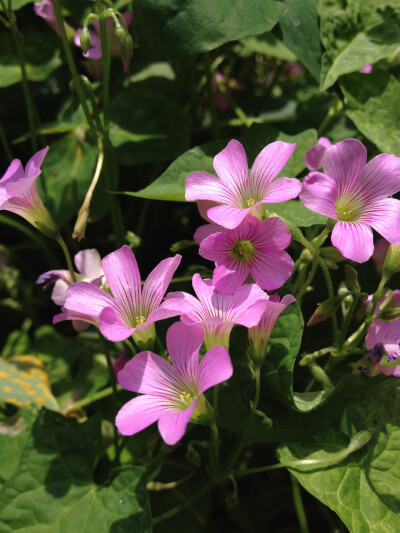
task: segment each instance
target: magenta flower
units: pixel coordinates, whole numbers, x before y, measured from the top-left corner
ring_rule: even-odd
[[[94,60],[100,60],[102,57],[100,23],[99,19],[93,19],[92,24],[94,29],[89,31],[91,41],[90,46],[87,52],[83,53],[83,57]],[[110,47],[112,52],[118,52],[120,48],[115,32],[115,28],[114,26],[111,38],[111,43]],[[75,33],[74,42],[76,46],[81,47],[80,36],[83,30],[80,27]],[[132,13],[126,12],[122,15],[125,21],[126,27],[129,27],[132,20]],[[130,57],[128,53],[128,57],[123,62],[125,73],[128,69]],[[106,28],[107,32],[110,25],[110,20],[109,16],[106,20]]]
[[[278,218],[271,218],[261,222],[251,215],[247,215],[245,219],[234,229],[211,234],[201,242],[199,252],[202,257],[213,261],[217,264],[213,274],[213,283],[216,289],[224,293],[233,294],[243,283],[250,273],[260,287],[267,290],[273,290],[282,286],[292,273],[293,267],[293,262],[289,255],[283,249],[289,245],[291,237],[286,224]]]
[[[320,137],[317,144],[313,146],[306,152],[305,159],[305,163],[306,167],[310,170],[315,170],[318,168],[322,167],[324,155],[327,148],[329,148],[332,144],[328,138],[324,137]]]
[[[46,147],[35,154],[28,162],[24,170],[21,161],[16,158],[12,161],[3,177],[0,180],[0,210],[6,210],[14,213],[24,218],[31,224],[48,236],[56,238],[59,233],[50,214],[43,204],[38,191],[37,184],[37,178],[41,172],[40,167],[49,148]]]
[[[99,252],[95,249],[87,249],[79,252],[75,255],[74,259],[78,272],[75,274],[77,281],[87,281],[100,287],[103,282],[104,273],[101,264],[101,258]],[[54,284],[51,298],[56,305],[63,306],[65,302],[67,290],[73,283],[69,270],[51,270],[40,275],[36,282],[38,284],[44,283],[43,290],[47,289],[53,282]]]
[[[202,280],[199,274],[194,274],[192,282],[193,288],[198,298],[184,292],[177,292],[169,293],[160,307],[159,313],[170,312],[172,316],[181,316],[182,322],[188,325],[201,325],[205,333],[205,345],[208,351],[213,346],[221,345],[229,349],[229,339],[232,328],[236,324],[252,327],[257,324],[264,310],[268,296],[256,284],[247,284],[241,287],[232,295],[224,294],[216,290],[211,279]]]
[[[53,0],[42,0],[40,1],[34,2],[34,10],[36,15],[44,19],[51,28],[59,34],[59,31],[56,17],[53,4]]]
[[[219,178],[203,172],[195,172],[189,175],[186,180],[186,200],[210,200],[220,204],[207,209],[207,215],[210,220],[228,229],[232,229],[238,226],[249,212],[261,219],[262,204],[282,202],[296,197],[301,189],[301,183],[296,179],[283,177],[275,179],[290,157],[294,150],[295,144],[277,141],[266,146],[256,158],[249,177],[248,172],[247,158],[243,147],[237,140],[231,140],[225,149],[215,156],[213,163],[214,168]]]
[[[400,201],[389,197],[400,190],[400,158],[390,154],[379,154],[366,165],[367,151],[363,144],[355,139],[346,139],[327,149],[323,159],[324,173],[312,172],[305,178],[300,196],[301,201],[311,210],[337,220],[331,236],[332,243],[345,257],[360,263],[368,260],[373,252],[373,235],[371,227],[377,231],[390,242],[394,244],[400,243]]]
[[[157,311],[174,273],[180,262],[181,258],[179,254],[161,261],[149,275],[142,289],[140,275],[135,257],[132,250],[126,245],[106,256],[102,261],[102,267],[112,295],[91,283],[79,281],[68,288],[64,309],[64,313],[55,316],[52,322],[56,323],[65,320],[81,320],[98,326],[102,334],[111,341],[121,341],[132,335],[136,343],[140,345],[145,345],[155,339],[154,321],[176,315],[165,311],[161,313]]]
[[[400,377],[400,366],[388,367],[382,367],[380,363],[385,353],[389,362],[396,360],[400,357],[400,319],[390,322],[384,322],[377,320],[369,327],[365,341],[367,349],[370,350],[366,357],[372,365],[372,374],[381,373],[388,375],[392,375],[396,377]],[[390,305],[396,307],[400,307],[400,291],[396,290],[393,294]],[[378,305],[382,303],[386,299],[383,299]]]
[[[143,394],[127,402],[117,414],[116,425],[122,435],[133,435],[157,421],[160,435],[168,445],[175,445],[183,436],[190,418],[197,419],[205,414],[206,407],[203,392],[210,388],[227,380],[232,376],[233,370],[229,355],[225,348],[218,346],[208,351],[199,364],[199,351],[205,335],[200,327],[189,327],[179,322],[171,326],[167,332],[166,342],[172,365],[160,356],[149,351],[141,352],[125,365],[118,375],[118,381],[123,388]]]
[[[249,328],[248,332],[251,352],[258,360],[262,361],[264,357],[271,333],[277,319],[284,309],[297,300],[291,294],[285,295],[281,301],[279,295],[274,294],[269,296],[265,310],[259,322],[255,327]]]
[[[371,64],[366,64],[365,66],[360,69],[360,72],[365,74],[369,74],[371,73],[373,69],[373,65]]]

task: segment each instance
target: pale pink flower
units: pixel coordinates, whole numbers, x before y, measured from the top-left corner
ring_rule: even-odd
[[[261,222],[252,215],[248,215],[235,229],[212,233],[200,243],[199,255],[216,263],[216,267],[213,274],[213,283],[216,289],[224,293],[233,294],[243,283],[249,274],[260,287],[267,290],[277,289],[285,283],[293,271],[293,262],[288,253],[283,250],[290,244],[291,235],[285,223],[277,218],[271,218]]]
[[[199,274],[195,274],[192,281],[194,290],[198,299],[185,292],[174,292],[167,294],[166,298],[160,307],[159,313],[169,312],[173,316],[181,316],[181,321],[188,325],[201,325],[205,333],[205,344],[207,349],[217,345],[229,347],[229,339],[232,328],[236,324],[252,327],[257,324],[265,308],[268,297],[262,289],[254,284],[247,284],[241,287],[232,295],[224,294],[217,290],[210,279],[202,280]]]
[[[296,197],[301,189],[301,184],[297,179],[284,177],[275,178],[285,165],[293,152],[295,144],[277,141],[266,146],[257,157],[249,175],[246,155],[243,146],[236,140],[231,140],[225,149],[215,156],[213,166],[219,178],[203,172],[195,172],[189,175],[186,180],[186,200],[190,201],[199,200],[210,200],[218,203],[207,210],[207,216],[211,221],[228,229],[232,229],[238,226],[246,216],[249,213],[261,218],[261,212],[262,204],[282,202]]]
[[[82,281],[73,284],[68,289],[63,313],[55,316],[52,322],[56,323],[65,320],[82,320],[91,324],[98,325],[100,332],[108,339],[112,341],[121,341],[132,335],[136,343],[141,346],[153,341],[155,337],[154,321],[176,315],[166,311],[157,313],[158,309],[174,273],[180,262],[181,258],[179,254],[161,261],[149,275],[142,289],[140,275],[134,254],[128,246],[124,246],[106,256],[102,261],[102,267],[112,295],[91,283]]]
[[[355,139],[346,139],[327,149],[323,161],[324,173],[312,172],[304,180],[299,199],[311,210],[338,221],[333,229],[331,239],[333,244],[345,257],[360,263],[367,261],[373,253],[373,237],[372,228],[393,244],[400,244],[400,200],[389,197],[400,190],[400,158],[390,154],[380,154],[366,164],[367,152],[363,144]]]
[[[306,167],[310,170],[315,170],[318,168],[322,167],[323,159],[326,149],[332,145],[331,141],[325,137],[320,137],[317,144],[313,146],[306,152],[305,159],[305,163]]]
[[[366,64],[365,66],[360,69],[360,72],[365,74],[369,74],[371,73],[373,69],[373,65],[371,64]]]
[[[124,389],[142,394],[132,399],[121,408],[116,417],[116,425],[122,435],[133,435],[157,421],[161,436],[167,445],[174,445],[184,436],[189,419],[199,419],[206,414],[206,401],[203,394],[206,390],[227,380],[232,376],[233,370],[229,355],[225,348],[217,345],[207,352],[199,364],[199,352],[204,336],[203,329],[197,326],[189,327],[181,323],[176,323],[168,329],[166,341],[172,365],[160,356],[148,351],[139,353],[125,365],[118,375],[118,382]]]
[[[40,1],[34,2],[34,10],[36,15],[44,19],[51,28],[59,34],[59,31],[55,11],[54,12],[53,0],[42,0]]]

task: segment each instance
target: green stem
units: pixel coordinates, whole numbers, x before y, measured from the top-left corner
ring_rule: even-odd
[[[332,281],[329,272],[328,268],[322,258],[318,255],[318,260],[324,276],[329,298],[333,298],[334,295]],[[336,313],[332,313],[331,320],[333,329],[334,343],[336,347],[338,340],[338,329]]]
[[[74,284],[77,281],[70,254],[67,246],[64,240],[60,234],[58,234],[57,241],[63,251],[71,277],[71,278]]]
[[[101,5],[101,1],[97,0],[97,7],[99,15],[102,59],[103,87],[103,119],[104,129],[107,134],[109,126],[109,113],[110,91],[110,45],[107,33],[106,22],[105,18],[102,15],[103,11]],[[109,34],[111,34],[113,23],[112,19],[110,19]]]
[[[300,527],[301,533],[310,533],[306,516],[301,496],[300,487],[298,482],[294,476],[290,473],[291,479],[291,483],[294,502],[295,507]]]
[[[338,339],[338,349],[339,353],[340,353],[344,343],[351,320],[356,309],[359,301],[359,295],[353,295],[353,298],[345,316],[342,323]]]
[[[74,61],[70,47],[64,24],[64,22],[61,10],[60,0],[53,0],[54,9],[62,41],[68,64],[72,77],[75,88],[77,94],[90,129],[95,136],[97,132],[96,126],[90,113],[86,100],[84,92],[82,88],[81,83]]]
[[[339,99],[337,98],[334,103],[333,103],[329,109],[327,114],[321,124],[318,130],[318,137],[320,137],[327,128],[328,126],[335,116],[339,114],[343,108],[343,102]]]
[[[303,283],[298,292],[296,295],[296,299],[299,305],[301,306],[302,299],[308,288],[311,284],[316,272],[318,265],[318,256],[314,255],[311,269],[307,278]]]
[[[13,158],[12,152],[6,136],[3,128],[1,122],[0,123],[0,141],[3,147],[3,149],[8,160],[12,160]]]
[[[113,388],[114,387],[110,386],[106,388],[82,399],[75,402],[70,406],[69,405],[68,410],[73,410],[82,408],[93,403],[109,396],[113,394]]]
[[[214,480],[209,480],[200,490],[185,501],[181,504],[169,510],[164,513],[153,518],[153,526],[175,516],[186,509],[199,499],[210,490],[214,483]]]
[[[210,425],[212,436],[212,441],[213,459],[215,474],[219,476],[220,469],[219,448],[219,435],[218,428],[215,422],[214,422]]]

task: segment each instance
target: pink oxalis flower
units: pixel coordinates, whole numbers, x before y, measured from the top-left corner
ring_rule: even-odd
[[[187,325],[201,325],[205,333],[205,345],[207,349],[217,345],[229,347],[229,339],[232,328],[236,324],[252,327],[257,324],[265,308],[267,296],[256,284],[247,284],[241,287],[232,295],[223,294],[217,290],[210,279],[203,280],[199,274],[195,274],[192,281],[193,287],[198,299],[185,292],[175,292],[169,293],[159,309],[161,313],[167,311],[176,316],[181,316],[181,321]]]
[[[189,420],[200,418],[205,414],[206,408],[204,391],[227,380],[232,376],[233,370],[229,355],[225,348],[217,346],[208,351],[199,364],[199,350],[205,336],[201,327],[189,327],[179,322],[171,326],[167,332],[166,342],[172,365],[160,356],[149,351],[141,352],[125,365],[118,375],[118,381],[123,388],[143,394],[127,402],[117,414],[116,425],[122,435],[133,435],[157,421],[160,435],[167,444],[174,445],[183,437]]]
[[[288,253],[283,250],[290,244],[291,235],[285,223],[276,217],[261,221],[251,215],[247,215],[243,221],[234,229],[211,234],[201,242],[199,252],[201,256],[217,263],[213,275],[213,283],[216,289],[224,293],[233,294],[243,283],[250,273],[260,287],[267,290],[273,290],[282,286],[292,273],[293,267],[293,262]]]
[[[315,170],[318,168],[322,167],[323,162],[323,158],[326,150],[328,148],[332,145],[331,141],[325,137],[320,137],[317,144],[313,146],[306,152],[305,159],[305,163],[306,167],[310,170]]]
[[[294,151],[295,144],[277,141],[266,146],[258,155],[248,177],[248,166],[245,151],[241,143],[236,140],[231,140],[225,149],[215,156],[212,164],[219,178],[203,172],[195,172],[189,175],[186,180],[186,200],[190,201],[199,200],[210,200],[218,203],[207,210],[207,216],[211,221],[228,229],[232,229],[238,226],[249,212],[262,219],[261,209],[263,203],[278,203],[294,198],[300,193],[301,185],[297,179],[284,177],[275,179]]]
[[[327,149],[324,156],[323,165],[324,173],[312,172],[304,180],[300,197],[304,205],[311,210],[338,221],[333,229],[331,237],[332,243],[346,258],[362,263],[370,258],[374,251],[372,227],[390,242],[396,244],[400,243],[400,201],[389,197],[400,190],[400,158],[389,154],[380,154],[366,164],[367,152],[363,144],[355,139],[346,139]]]
[[[59,31],[55,11],[54,12],[53,0],[42,0],[40,1],[34,2],[34,10],[36,15],[44,19],[51,28],[59,34]]]
[[[179,254],[161,261],[149,275],[142,289],[140,274],[134,254],[128,246],[124,246],[106,256],[102,261],[102,267],[112,295],[91,283],[79,281],[68,288],[63,313],[55,316],[52,322],[56,323],[65,320],[81,320],[98,326],[102,334],[111,341],[120,341],[132,336],[139,346],[145,345],[155,339],[154,321],[176,315],[166,311],[162,312],[158,310],[172,277],[180,262],[181,258]]]
[[[46,154],[47,154],[49,147],[46,147],[35,154],[28,162],[24,170],[20,160],[14,159],[9,166],[6,172],[0,180],[0,210],[6,210],[14,213],[24,218],[31,224],[48,236],[56,239],[58,231],[50,214],[43,204],[38,191],[37,184],[37,179],[41,172],[40,167]]]
[[[284,296],[281,300],[278,294],[269,295],[269,296],[264,313],[263,313],[259,322],[255,327],[249,328],[248,333],[250,344],[250,349],[254,357],[261,361],[263,360],[272,331],[276,321],[285,308],[297,300],[290,294]]]

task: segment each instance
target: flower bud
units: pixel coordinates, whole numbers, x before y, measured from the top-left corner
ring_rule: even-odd
[[[358,280],[358,273],[354,268],[349,265],[346,264],[344,268],[346,277],[345,278],[345,283],[348,289],[355,292],[360,292],[361,287],[360,286]]]
[[[91,44],[91,38],[90,33],[87,26],[85,25],[82,30],[81,34],[80,35],[80,42],[83,53],[85,53],[88,51]]]
[[[77,220],[75,224],[73,232],[72,237],[77,240],[80,241],[84,238],[85,238],[85,233],[88,221],[89,213],[89,208],[83,205],[78,214]]]
[[[306,325],[309,327],[313,326],[318,323],[323,321],[333,315],[340,305],[343,298],[343,296],[335,296],[324,301],[318,305],[316,310],[310,318]]]
[[[388,249],[384,263],[383,270],[383,275],[382,277],[387,279],[390,277],[400,269],[400,244],[391,244]]]
[[[127,45],[127,40],[126,38],[127,32],[122,26],[119,22],[116,26],[115,31],[116,38],[118,42],[121,47],[121,49],[125,48]]]

